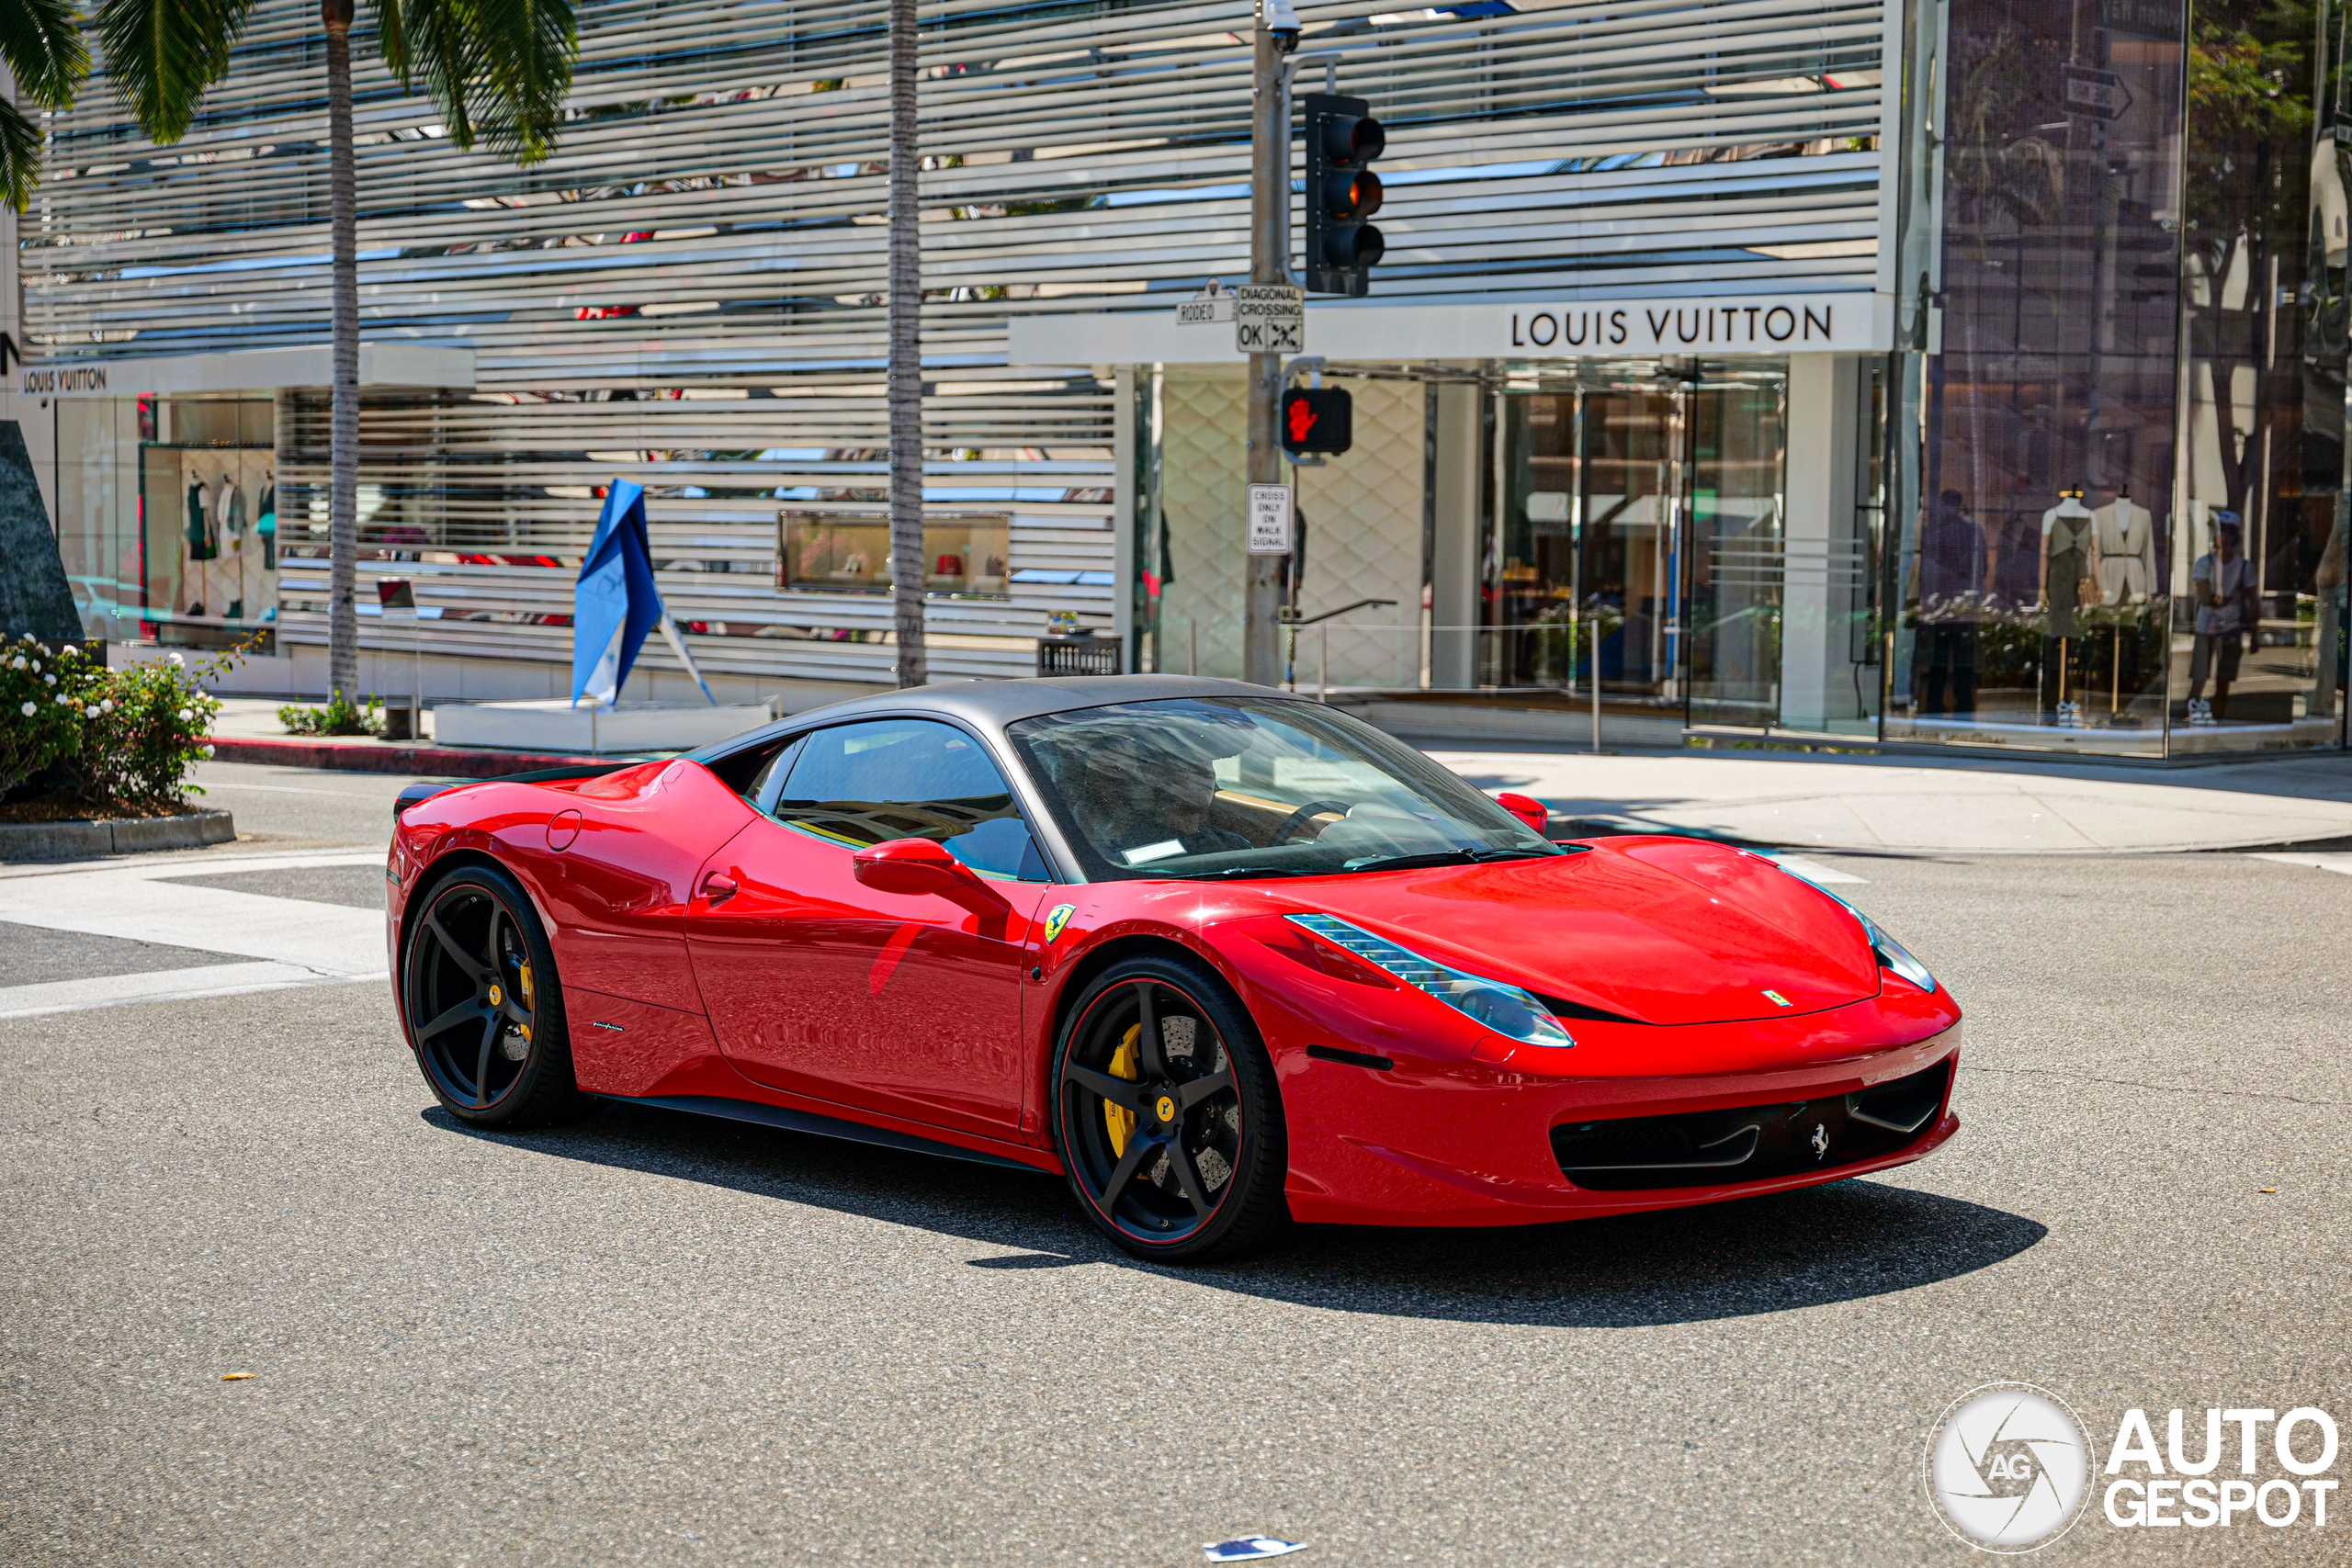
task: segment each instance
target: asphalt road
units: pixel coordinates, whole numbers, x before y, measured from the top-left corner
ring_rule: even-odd
[[[1969,1010],[1959,1137],[1932,1160],[1872,1179],[1736,1206],[1519,1232],[1305,1231],[1280,1255],[1193,1272],[1137,1267],[1091,1238],[1055,1180],[625,1108],[551,1134],[481,1136],[440,1113],[401,1044],[381,980],[1,1018],[0,1268],[0,1563],[1199,1563],[1199,1544],[1257,1529],[1307,1542],[1310,1563],[1936,1563],[1971,1557],[1923,1500],[1921,1448],[1948,1402],[1983,1382],[2024,1379],[2069,1400],[2102,1456],[2125,1409],[2238,1406],[2352,1408],[2345,1018],[2352,877],[2242,855],[2098,859],[1830,860],[1852,897],[1934,964]],[[2352,1499],[2325,1529],[2117,1530],[2092,1511],[2040,1562],[2340,1563]],[[247,791],[233,805],[273,844],[379,841],[379,803]],[[236,868],[214,853],[170,875],[245,878],[216,893],[346,914],[365,865]],[[125,936],[52,932],[0,987],[159,962]],[[379,781],[311,774],[319,791],[366,796]],[[239,962],[187,942],[179,963]]]

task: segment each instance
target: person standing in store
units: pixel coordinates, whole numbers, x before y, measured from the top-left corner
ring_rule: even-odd
[[[2243,524],[2235,511],[2215,513],[2215,548],[2194,561],[2191,575],[2196,611],[2187,716],[2191,726],[2211,726],[2227,719],[2230,687],[2239,674],[2243,632],[2256,625],[2258,617],[2252,566],[2243,554]],[[2214,680],[2214,697],[2210,704],[2201,697],[2209,673]]]
[[[1969,514],[1961,491],[1947,489],[1927,521],[1919,554],[1917,591],[1921,715],[1973,715],[1975,703],[1979,624],[1988,581],[1988,547],[1983,529]]]

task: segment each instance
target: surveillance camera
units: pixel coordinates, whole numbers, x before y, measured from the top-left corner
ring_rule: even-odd
[[[1285,54],[1295,51],[1299,41],[1302,27],[1292,0],[1262,0],[1261,22],[1271,35],[1278,51]]]

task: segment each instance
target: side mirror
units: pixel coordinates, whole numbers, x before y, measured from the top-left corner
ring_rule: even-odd
[[[1523,795],[1506,792],[1497,795],[1498,803],[1539,835],[1546,834],[1549,819],[1548,808],[1541,802]]]
[[[859,884],[883,892],[906,895],[946,895],[980,886],[978,876],[934,840],[910,838],[887,841],[857,852],[854,857],[854,874]]]

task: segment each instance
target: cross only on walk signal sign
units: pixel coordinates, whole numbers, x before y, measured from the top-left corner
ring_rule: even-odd
[[[1283,285],[1242,285],[1234,291],[1237,351],[1243,354],[1298,355],[1304,353],[1305,292],[1296,287]]]

